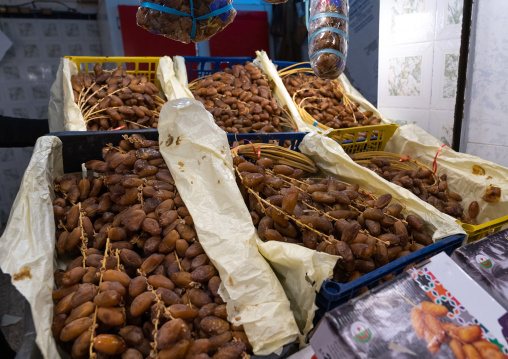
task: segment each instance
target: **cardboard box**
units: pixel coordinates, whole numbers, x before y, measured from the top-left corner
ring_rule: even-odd
[[[451,257],[458,265],[486,291],[502,305],[508,310],[508,230],[504,230],[467,245],[456,250]]]
[[[310,341],[318,359],[361,358],[456,358],[450,347],[450,340],[456,336],[461,327],[475,325],[469,329],[477,330],[476,342],[481,341],[496,344],[499,352],[508,353],[508,347],[504,319],[507,314],[506,310],[464,272],[446,255],[446,254],[442,253],[435,256],[428,262],[401,275],[368,293],[327,313],[318,325]],[[427,334],[427,338],[434,341],[428,346],[425,337],[419,337],[416,331],[425,327],[425,332],[432,333],[432,324],[438,321],[438,331],[433,335]],[[429,315],[429,310],[423,311],[414,307],[422,308],[435,307],[437,303],[442,316]],[[462,342],[461,348],[466,344]]]

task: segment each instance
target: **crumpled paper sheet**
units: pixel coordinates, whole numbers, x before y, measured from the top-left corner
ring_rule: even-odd
[[[51,294],[54,286],[53,271],[55,264],[55,226],[53,212],[53,202],[54,198],[53,183],[54,176],[63,175],[62,144],[58,137],[46,136],[38,139],[30,162],[24,174],[20,189],[15,199],[5,231],[0,239],[0,266],[3,272],[13,275],[20,272],[25,266],[29,267],[31,278],[27,277],[20,280],[12,280],[13,284],[22,295],[27,298],[30,305],[37,335],[36,343],[45,358],[60,358],[51,330],[53,311],[53,303]]]
[[[157,71],[157,75],[164,93],[165,93],[168,100],[171,100],[181,98],[194,98],[191,91],[189,90],[187,80],[187,75],[184,58],[180,56],[175,56],[172,60],[169,56],[164,56],[159,61],[159,65]]]
[[[269,262],[276,272],[279,279],[291,303],[291,308],[293,312],[302,336],[300,342],[301,346],[305,345],[305,337],[309,331],[313,328],[313,320],[317,307],[315,304],[316,294],[321,288],[322,283],[333,275],[333,269],[337,261],[340,257],[317,251],[293,244],[273,241],[264,242],[258,239],[258,248],[260,252]],[[253,226],[251,221],[248,225]]]
[[[437,158],[437,172],[439,176],[446,174],[448,178],[448,187],[461,195],[463,199],[461,203],[467,214],[467,208],[472,201],[478,201],[480,212],[477,218],[479,224],[508,215],[508,169],[479,157],[454,151],[448,145],[442,148]],[[406,125],[398,128],[386,146],[385,151],[409,156],[432,168],[436,154],[443,143],[415,125]],[[490,203],[481,199],[490,184],[501,188],[501,197],[499,202]],[[473,165],[481,166],[485,171],[485,175],[473,175]]]
[[[243,325],[255,354],[265,355],[279,350],[283,345],[294,341],[298,335],[298,329],[288,300],[277,278],[270,267],[257,250],[256,241],[259,240],[247,209],[235,181],[230,150],[226,134],[216,125],[211,115],[200,102],[190,99],[178,99],[163,105],[158,126],[160,149],[174,178],[180,194],[192,216],[197,233],[204,249],[219,272],[222,282],[220,294],[227,303],[228,319],[234,324]]]
[[[77,74],[78,70],[76,64],[68,59],[62,57],[55,81],[52,86],[50,92],[50,100],[48,110],[48,118],[50,132],[72,131],[86,131],[86,125],[84,121],[83,116],[78,106],[74,101],[73,89],[71,83],[71,76]]]
[[[303,131],[307,132],[316,130],[316,128],[306,123],[301,117],[292,99],[284,85],[278,73],[277,69],[273,63],[269,58],[266,52],[262,50],[263,51],[256,51],[257,58],[253,60],[253,64],[261,69],[268,79],[274,82],[275,86],[272,92],[273,97],[276,99],[280,107],[288,106],[289,113],[293,118],[298,128],[294,131]]]
[[[332,276],[333,268],[338,258],[325,253],[321,253],[301,247],[290,244],[274,242],[266,243],[257,238],[259,250],[275,269],[292,305],[292,309],[301,332],[305,335],[312,327],[312,321],[314,317],[316,292],[320,289],[322,282]],[[270,79],[274,80],[276,84],[273,95],[282,106],[286,104],[294,107],[294,102],[286,100],[289,96],[273,64],[268,58],[264,52],[257,52],[258,57],[254,62]],[[176,88],[181,87],[183,81],[187,81],[186,73],[176,82],[176,74],[171,74],[173,80],[165,82]],[[242,227],[248,227],[257,234],[247,210]],[[235,183],[231,190],[238,191]]]
[[[298,127],[298,131],[309,132],[324,132],[322,130],[309,124],[303,120],[289,93],[286,89],[281,78],[278,74],[278,70],[268,56],[265,51],[256,51],[257,58],[254,60],[254,64],[262,69],[269,79],[275,82],[274,96],[282,107],[286,105],[288,108],[291,115],[294,119]],[[392,123],[382,116],[380,112],[366,99],[362,96],[360,92],[353,87],[345,75],[346,74],[341,74],[338,79],[338,81],[344,92],[353,102],[357,102],[364,111],[372,111],[374,115],[382,120],[382,123]]]
[[[299,147],[300,151],[310,157],[325,175],[330,175],[349,183],[357,183],[364,189],[374,194],[379,194],[389,193],[393,195],[393,200],[403,204],[407,207],[408,214],[415,214],[421,217],[426,224],[427,231],[432,234],[434,242],[454,234],[465,234],[464,230],[455,222],[455,219],[439,211],[431,205],[424,202],[407,190],[385,180],[370,170],[358,165],[352,161],[339,144],[331,139],[316,133],[310,133],[304,138]]]

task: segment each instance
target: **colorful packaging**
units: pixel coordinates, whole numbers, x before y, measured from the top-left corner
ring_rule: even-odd
[[[327,313],[318,326],[310,341],[318,359],[359,358],[456,358],[474,357],[483,358],[508,357],[507,330],[504,321],[506,310],[464,272],[445,254],[441,253],[422,265],[407,272],[366,294]]]
[[[456,250],[453,254],[451,258],[470,276],[486,291],[503,306],[508,310],[508,229],[491,235],[480,240],[469,244]]]

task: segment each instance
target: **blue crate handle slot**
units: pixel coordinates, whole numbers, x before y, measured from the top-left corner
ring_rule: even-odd
[[[225,12],[229,11],[233,9],[233,5],[231,4],[219,9],[215,10],[210,13],[196,18],[194,15],[193,0],[190,0],[190,8],[191,12],[190,14],[186,13],[164,6],[156,4],[149,2],[142,2],[140,7],[144,7],[171,14],[183,16],[192,18],[191,40],[193,40],[195,36],[196,32],[196,20],[202,20],[217,16]]]

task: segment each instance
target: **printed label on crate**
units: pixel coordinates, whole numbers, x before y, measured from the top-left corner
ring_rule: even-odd
[[[508,352],[508,346],[504,335],[505,327],[504,322],[508,322],[507,311],[461,270],[446,254],[442,253],[434,257],[424,266],[405,273],[351,302],[345,304],[326,314],[319,324],[310,341],[318,359],[361,358],[434,358],[442,357],[451,358],[460,357],[461,350],[482,352],[487,355],[501,355]]]
[[[502,305],[508,309],[508,230],[504,230],[467,245],[458,249],[453,253],[452,258],[461,268]]]

